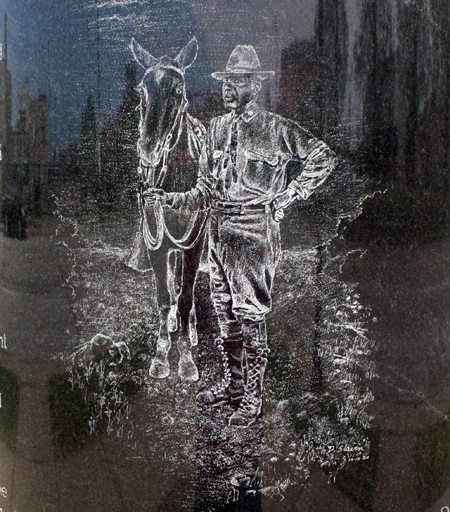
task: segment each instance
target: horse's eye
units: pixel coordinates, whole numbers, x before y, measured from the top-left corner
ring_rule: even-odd
[[[176,94],[178,95],[182,94],[182,88],[181,86],[177,86],[175,90]]]

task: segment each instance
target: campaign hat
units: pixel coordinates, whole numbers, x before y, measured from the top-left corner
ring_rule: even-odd
[[[212,77],[218,80],[222,80],[233,75],[253,75],[262,80],[266,80],[275,75],[274,71],[262,71],[260,61],[254,48],[250,45],[238,45],[232,52],[227,63],[226,68],[224,72],[216,72],[212,73]]]

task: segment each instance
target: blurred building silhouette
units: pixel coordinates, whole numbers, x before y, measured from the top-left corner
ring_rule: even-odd
[[[207,127],[212,118],[226,113],[223,102],[221,92],[214,92],[210,90],[204,90],[203,93],[197,93],[193,91],[187,93],[189,105],[188,110],[191,115],[199,120]]]
[[[293,119],[303,126],[313,130],[317,127],[317,108],[315,92],[316,74],[317,74],[315,58],[314,45],[312,41],[296,41],[288,47],[282,50],[281,61],[281,69],[279,101],[278,109],[279,113],[286,117]]]
[[[12,126],[12,105],[11,76],[7,66],[7,19],[5,14],[5,25],[4,44],[1,48],[0,73],[0,186],[2,194],[7,193],[20,197],[24,206],[29,213],[38,214],[46,211],[47,199],[48,167],[48,141],[47,98],[39,93],[36,99],[30,96],[30,89],[28,77],[25,83],[18,86],[16,131]]]
[[[314,37],[309,40],[298,40],[282,50],[281,59],[278,111],[284,116],[294,120],[304,127],[310,129],[315,135],[329,143],[335,150],[344,151],[348,145],[347,136],[342,128],[342,118],[344,110],[346,88],[348,83],[348,27],[345,2],[341,0],[318,0],[316,13]]]
[[[9,153],[12,137],[12,109],[11,76],[7,66],[7,19],[5,14],[5,22],[4,45],[0,44],[0,192],[5,193],[5,178],[7,174],[7,164],[9,157]]]
[[[40,213],[46,209],[46,191],[48,179],[48,142],[47,119],[47,101],[45,96],[39,94],[37,98],[30,98],[28,77],[25,83],[18,86],[17,119],[16,130],[12,133],[11,154],[9,165],[9,174],[11,178],[17,185],[21,193],[25,205],[28,211],[34,213]]]

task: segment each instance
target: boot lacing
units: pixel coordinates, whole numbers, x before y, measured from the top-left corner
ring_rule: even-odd
[[[228,361],[223,344],[225,343],[221,337],[216,340],[217,347],[221,355],[224,372],[223,378],[213,386],[210,390],[215,396],[225,390],[230,385],[231,381],[231,373],[229,368]]]
[[[261,400],[262,385],[261,378],[261,367],[267,363],[267,359],[265,356],[271,351],[267,348],[256,348],[256,356],[253,361],[250,361],[246,371],[248,371],[246,384],[244,392],[244,395],[239,408],[248,411],[260,406]]]

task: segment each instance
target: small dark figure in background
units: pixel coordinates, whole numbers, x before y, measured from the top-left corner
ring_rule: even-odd
[[[19,196],[14,194],[7,194],[2,197],[2,216],[5,227],[5,236],[16,238],[23,238],[27,235],[25,230],[26,224],[25,213]]]

